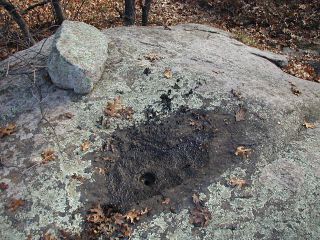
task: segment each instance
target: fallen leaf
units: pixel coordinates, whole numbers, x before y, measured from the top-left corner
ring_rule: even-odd
[[[127,213],[126,213],[125,217],[127,221],[128,220],[130,223],[134,223],[134,222],[139,220],[140,212],[134,209],[132,210]]]
[[[118,117],[122,117],[126,119],[132,119],[133,114],[134,112],[132,108],[133,107],[125,107],[122,103],[120,96],[118,96],[112,101],[107,102],[107,105],[104,110],[104,113],[106,116],[120,118]]]
[[[114,158],[110,157],[102,157],[102,160],[105,161],[111,162],[115,162]],[[112,149],[112,147],[110,148]],[[114,151],[112,151],[112,152],[113,152]]]
[[[13,212],[17,210],[19,208],[23,206],[24,206],[25,202],[24,200],[20,199],[12,199],[8,207],[10,211],[14,211]]]
[[[114,144],[112,144],[113,139],[112,141],[112,139],[107,139],[107,141],[103,144],[102,149],[104,151],[112,151],[110,152],[114,153],[116,149]]]
[[[240,100],[241,98],[242,100],[241,92],[238,90],[232,89],[231,91],[232,95]]]
[[[171,199],[169,198],[165,198],[162,202],[162,204],[167,205],[171,203]]]
[[[111,101],[107,102],[107,105],[104,111],[105,115],[112,117],[120,117],[120,112],[123,106],[122,107],[121,98],[120,96],[116,96],[113,101]]]
[[[165,68],[164,74],[163,72],[164,77],[168,79],[172,78],[173,74],[171,69],[167,68],[166,70]]]
[[[150,60],[148,61],[153,62],[160,59],[160,57],[155,53],[150,53],[144,56],[146,60]]]
[[[71,176],[71,178],[81,182],[83,182],[87,179],[86,178],[82,176],[75,173]]]
[[[291,91],[294,95],[299,96],[302,92],[298,89],[296,85],[290,82],[289,82],[291,86]]]
[[[190,214],[190,223],[197,227],[206,227],[211,219],[211,214],[208,209],[204,206],[204,204],[202,200],[200,200],[200,197],[198,193],[194,193],[192,196],[192,200],[195,206],[191,211]]]
[[[235,118],[237,122],[240,121],[244,121],[245,119],[245,115],[247,110],[243,108],[240,108],[238,112],[236,112],[235,117]]]
[[[57,239],[54,235],[50,233],[46,233],[43,238],[43,240],[57,240]]]
[[[125,216],[123,216],[123,215],[119,213],[116,213],[113,215],[114,223],[118,225],[122,225],[124,222]]]
[[[233,187],[239,186],[237,187],[241,188],[247,185],[247,184],[246,180],[238,178],[233,177],[235,178],[232,178],[229,180],[229,184]]]
[[[201,123],[202,122],[200,122],[196,120],[190,119],[189,121],[189,125],[195,127],[196,130],[201,130],[203,127]]]
[[[304,63],[301,62],[296,59],[294,59],[289,62],[288,66],[285,67],[284,70],[286,72],[297,77],[312,81],[316,81],[317,79],[317,74],[315,68],[308,64]]]
[[[55,160],[56,158],[54,150],[50,149],[49,149],[45,150],[45,151],[41,153],[42,160],[42,164],[43,162],[44,164],[49,162]]]
[[[64,112],[64,116],[69,119],[70,119],[74,117],[74,114],[70,112],[66,112],[65,114]]]
[[[0,185],[0,190],[4,191],[4,190],[8,189],[9,185],[3,182],[1,182]]]
[[[129,237],[131,236],[133,231],[132,232],[132,228],[130,228],[128,224],[123,224],[125,225],[122,225],[121,231],[124,236],[125,237]]]
[[[308,129],[312,129],[316,128],[315,124],[313,123],[309,123],[305,121],[303,125],[306,126],[304,127]]]
[[[95,208],[93,208],[89,210],[90,214],[87,217],[87,221],[90,222],[95,223],[99,223],[103,222],[106,218],[100,204],[97,204],[99,205]]]
[[[80,147],[82,152],[85,152],[89,150],[90,146],[90,141],[86,140],[81,144],[81,146]]]
[[[0,137],[2,138],[6,136],[8,136],[12,134],[16,131],[16,125],[14,123],[10,123],[5,127],[0,128]]]
[[[197,122],[195,120],[191,119],[189,121],[189,125],[192,126],[196,126],[197,124]]]
[[[197,227],[204,227],[208,226],[209,222],[212,218],[212,216],[208,209],[205,207],[197,207],[192,210],[191,209],[190,223]]]
[[[245,146],[238,146],[235,153],[236,156],[239,156],[248,158],[251,153],[252,153],[252,149],[244,147]]]
[[[141,216],[142,216],[150,212],[150,209],[149,208],[145,208],[145,209],[140,211],[139,214]]]
[[[108,171],[108,169],[106,168],[96,167],[95,169],[97,173],[101,175],[105,175]]]
[[[134,112],[132,107],[125,107],[121,110],[120,114],[122,117],[129,120],[132,119]]]
[[[199,194],[198,193],[194,193],[192,196],[192,200],[193,202],[196,206],[200,206],[201,202],[200,197],[199,199]]]

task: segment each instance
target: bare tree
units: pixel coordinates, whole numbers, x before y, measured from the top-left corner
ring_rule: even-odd
[[[23,33],[24,37],[25,36],[27,44],[30,46],[35,44],[35,41],[31,34],[28,26],[22,16],[14,5],[9,2],[5,0],[0,0],[0,6],[4,7],[4,8],[10,15],[18,25]]]
[[[148,20],[149,12],[152,0],[143,0],[142,3],[142,25],[145,26],[148,24]]]
[[[61,25],[65,18],[64,17],[63,11],[62,9],[60,0],[51,0],[52,8],[53,6],[54,13],[56,20],[56,24]]]
[[[124,24],[128,26],[129,25],[134,25],[135,21],[135,0],[125,0],[125,4],[124,19]]]

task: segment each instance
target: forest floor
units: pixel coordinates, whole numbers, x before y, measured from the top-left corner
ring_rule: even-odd
[[[258,1],[254,0],[177,0],[154,1],[151,8],[149,20],[149,25],[171,26],[181,23],[198,23],[210,25],[233,33],[238,40],[248,45],[262,49],[289,55],[289,64],[284,70],[293,75],[307,80],[320,82],[320,2],[316,0],[305,1],[271,0]],[[62,3],[67,19],[82,21],[93,25],[101,29],[123,25],[122,15],[124,6],[123,1],[117,0],[94,0],[90,1],[80,0],[69,1],[63,0]],[[4,59],[14,53],[27,47],[23,43],[17,27],[13,23],[3,9],[0,9],[0,59]],[[51,7],[47,4],[27,12],[24,17],[29,25],[35,39],[40,40],[54,33],[55,28]],[[30,0],[23,1],[14,0],[12,1],[21,11],[38,1]],[[136,24],[141,25],[141,1],[138,1],[136,7]]]

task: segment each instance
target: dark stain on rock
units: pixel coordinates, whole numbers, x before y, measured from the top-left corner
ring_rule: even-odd
[[[91,187],[86,187],[86,197],[91,203],[100,202],[117,206],[122,209],[130,209],[132,205],[164,193],[168,189],[180,188],[175,194],[177,199],[185,192],[190,195],[192,187],[203,178],[218,178],[226,169],[239,164],[243,161],[234,155],[234,151],[237,145],[252,141],[244,136],[245,123],[235,123],[233,114],[228,114],[217,111],[193,110],[183,107],[175,113],[159,122],[151,119],[143,125],[117,130],[107,138],[103,150],[88,154],[84,158],[94,159],[93,164],[96,168],[108,169],[106,175],[96,174],[95,181]],[[225,124],[225,119],[228,119],[235,124]]]
[[[151,69],[147,67],[147,69],[146,67],[143,72],[147,77],[150,73],[151,75]]]
[[[160,96],[162,107],[164,111],[171,111],[172,109],[172,98],[169,97],[169,96],[171,92],[168,92],[168,94],[163,94]]]

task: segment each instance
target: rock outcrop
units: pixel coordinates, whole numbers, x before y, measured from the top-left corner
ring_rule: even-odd
[[[57,86],[64,89],[72,89],[75,93],[84,94],[88,93],[92,90],[95,83],[100,79],[103,72],[107,56],[108,42],[106,36],[93,26],[80,22],[70,21],[66,20],[56,32],[51,53],[48,60],[48,72],[53,83]]]
[[[99,203],[103,206],[117,206],[121,213],[131,209],[152,208],[148,216],[141,217],[143,224],[127,224],[134,229],[131,239],[317,239],[320,235],[320,204],[319,200],[320,156],[320,84],[303,80],[284,73],[279,66],[287,64],[285,57],[254,49],[237,41],[224,31],[202,25],[186,24],[164,29],[163,27],[122,27],[102,31],[109,38],[108,53],[98,58],[106,58],[106,66],[100,79],[90,94],[82,96],[59,88],[48,79],[46,69],[29,69],[30,66],[44,66],[52,46],[58,42],[49,38],[1,63],[4,75],[0,81],[0,127],[8,126],[0,141],[1,157],[0,180],[3,189],[0,195],[0,239],[26,239],[29,234],[36,240],[49,233],[59,238],[62,232],[79,233],[86,240],[90,225],[86,224],[88,210]],[[202,203],[197,212],[193,211],[192,195],[197,192]],[[105,230],[104,234],[122,234],[111,232],[120,225],[102,225],[95,228]],[[70,48],[67,42],[60,46],[66,51]],[[198,222],[201,228],[193,226],[192,222]]]

